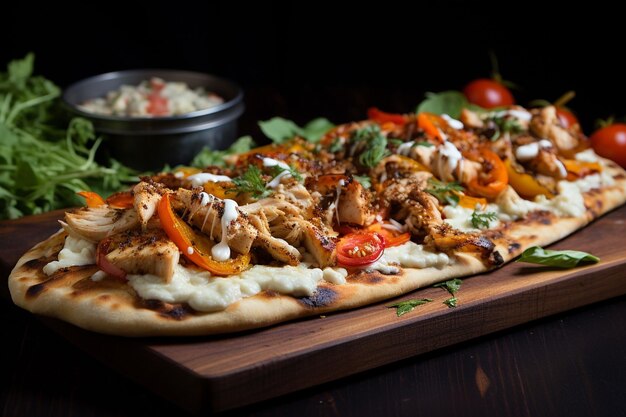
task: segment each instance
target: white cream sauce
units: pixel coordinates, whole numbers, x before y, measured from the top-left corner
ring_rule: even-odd
[[[47,264],[43,267],[43,271],[47,276],[51,275],[60,269],[66,267],[88,265],[96,263],[96,244],[86,240],[68,235],[65,240],[63,249],[59,252],[57,261],[53,261]]]
[[[187,177],[186,180],[190,181],[193,186],[200,186],[208,182],[230,182],[231,178],[227,176],[223,175],[217,175],[209,173],[197,173],[199,174],[194,174]]]
[[[237,219],[239,214],[237,209],[238,205],[234,200],[228,199],[224,199],[224,211],[221,220],[221,230],[222,232],[221,241],[212,248],[211,253],[214,260],[221,261],[227,261],[230,257],[231,251],[228,243],[228,239],[227,235],[229,226],[231,222]]]

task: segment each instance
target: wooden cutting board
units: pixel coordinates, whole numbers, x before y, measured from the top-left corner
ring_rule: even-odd
[[[602,258],[599,264],[568,270],[513,263],[493,272],[464,279],[458,298],[458,308],[448,308],[442,302],[450,296],[440,288],[425,288],[399,298],[431,298],[435,300],[401,317],[381,303],[358,309],[278,325],[265,329],[220,337],[127,339],[91,333],[53,319],[44,319],[47,324],[96,357],[190,411],[221,411],[249,404],[336,379],[543,317],[626,293],[626,207],[622,207],[551,247],[555,249],[574,249],[590,252]],[[21,254],[57,229],[56,221],[62,213],[53,213],[0,223],[0,267],[4,279]]]

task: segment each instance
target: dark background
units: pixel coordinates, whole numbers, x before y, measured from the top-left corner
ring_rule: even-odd
[[[521,87],[515,94],[520,104],[539,98],[554,100],[568,90],[576,90],[577,96],[570,106],[577,111],[588,134],[597,118],[626,115],[626,82],[624,72],[624,21],[620,13],[602,2],[587,2],[580,9],[570,3],[528,2],[412,2],[411,7],[394,2],[376,1],[350,4],[323,1],[294,3],[226,1],[196,2],[171,0],[151,2],[129,8],[131,2],[86,2],[71,6],[52,1],[48,6],[35,6],[28,2],[4,6],[0,54],[2,64],[33,50],[36,55],[36,71],[63,86],[88,76],[112,70],[145,67],[164,67],[204,71],[231,78],[245,87],[248,109],[242,121],[243,132],[253,130],[255,121],[277,115],[295,118],[300,123],[317,116],[327,116],[337,123],[363,117],[368,106],[375,105],[390,111],[412,111],[425,92],[462,88],[469,80],[490,75],[489,49],[499,56],[501,74]]]

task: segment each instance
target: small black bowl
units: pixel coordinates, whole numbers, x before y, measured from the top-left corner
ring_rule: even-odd
[[[214,149],[225,149],[237,138],[237,120],[244,111],[243,94],[240,88],[233,82],[207,74],[187,71],[150,69],[139,69],[111,72],[91,77],[75,83],[68,87],[63,94],[63,101],[74,114],[91,120],[97,132],[105,135],[111,156],[123,163],[139,170],[157,170],[168,164],[172,166],[188,163],[205,146]],[[88,100],[99,97],[103,97],[110,91],[118,89],[122,84],[135,85],[152,77],[158,77],[168,81],[186,82],[190,88],[202,87],[207,91],[214,92],[224,99],[223,103],[209,108],[181,115],[161,117],[127,117],[102,115],[84,111],[79,106]]]

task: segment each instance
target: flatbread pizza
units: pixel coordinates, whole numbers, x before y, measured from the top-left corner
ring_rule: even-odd
[[[477,113],[464,109],[459,120],[433,114],[389,115],[377,111],[369,120],[336,126],[315,145],[299,138],[229,156],[225,166],[212,166],[202,170],[183,169],[144,178],[130,190],[105,199],[87,192],[87,207],[67,211],[60,231],[23,254],[8,279],[13,302],[34,313],[56,317],[92,331],[126,336],[201,335],[234,332],[373,303],[453,278],[467,276],[497,268],[532,246],[546,245],[563,238],[626,201],[626,173],[618,165],[593,153],[577,125],[567,128],[560,124],[553,107],[529,110],[516,106],[505,110]]]

